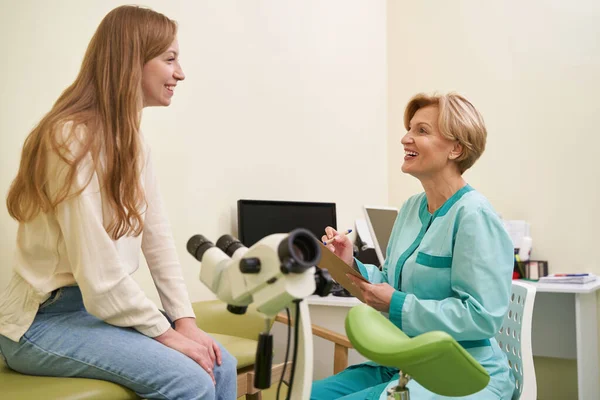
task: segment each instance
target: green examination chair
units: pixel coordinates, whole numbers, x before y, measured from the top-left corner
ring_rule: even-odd
[[[350,310],[345,321],[345,327],[348,338],[358,352],[365,357],[381,365],[400,369],[399,384],[388,392],[388,399],[410,400],[410,394],[406,385],[411,378],[430,391],[445,396],[464,396],[475,393],[486,387],[490,379],[489,374],[458,342],[445,332],[434,331],[410,338],[376,310],[362,303]]]

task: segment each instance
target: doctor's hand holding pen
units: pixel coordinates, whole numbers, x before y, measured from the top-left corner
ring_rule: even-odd
[[[351,228],[345,231],[337,231],[333,228],[328,226],[325,230],[325,235],[322,236],[322,241],[325,246],[348,265],[352,267],[353,263],[353,245],[351,239],[347,235],[352,232]]]
[[[348,274],[347,276],[353,283],[357,287],[361,290],[366,304],[382,312],[389,312],[392,296],[395,290],[392,286],[387,283],[374,284],[367,282]],[[352,268],[354,261],[352,240],[347,236],[352,230],[340,232],[331,227],[326,227],[325,232],[326,234],[321,237],[324,245],[348,265]]]

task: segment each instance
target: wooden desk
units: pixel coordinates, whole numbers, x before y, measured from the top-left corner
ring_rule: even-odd
[[[577,364],[578,396],[580,400],[597,399],[600,392],[599,373],[598,319],[597,308],[596,291],[600,290],[600,278],[595,281],[585,284],[552,284],[527,281],[523,281],[536,287],[537,291],[534,306],[532,330],[532,344],[534,356],[550,357],[576,360]]]

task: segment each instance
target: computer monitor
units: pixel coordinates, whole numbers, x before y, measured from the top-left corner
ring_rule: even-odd
[[[369,229],[380,265],[384,264],[388,244],[392,231],[392,229],[399,211],[397,208],[391,207],[369,206],[364,206],[364,213]]]
[[[237,201],[238,221],[238,239],[248,248],[264,237],[276,233],[287,233],[297,228],[305,228],[314,234],[319,241],[322,237],[327,226],[337,227],[335,203],[261,200],[254,200],[242,199]]]

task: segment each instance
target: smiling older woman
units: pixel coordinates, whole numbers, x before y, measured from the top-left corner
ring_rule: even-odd
[[[366,303],[380,311],[389,313],[389,319],[410,337],[437,330],[448,332],[490,373],[491,379],[485,390],[459,399],[510,399],[515,387],[506,356],[501,351],[494,337],[500,326],[508,307],[513,266],[513,245],[500,219],[485,197],[476,191],[461,176],[484,152],[487,134],[482,116],[467,99],[457,94],[431,96],[419,93],[410,100],[405,110],[404,121],[407,132],[402,139],[405,154],[402,170],[420,180],[425,192],[411,197],[404,204],[395,223],[387,250],[387,256],[381,271],[373,265],[365,265],[352,257],[352,244],[349,238],[328,227],[322,239],[334,239],[329,249],[360,272],[370,283],[354,280],[363,293]],[[398,370],[368,362],[350,367],[338,374],[313,384],[312,399],[372,399],[385,398],[386,389],[397,383]],[[415,381],[410,381],[411,398],[418,400],[445,398],[428,391]]]

